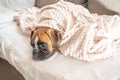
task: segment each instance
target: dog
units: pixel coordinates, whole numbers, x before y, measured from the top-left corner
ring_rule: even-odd
[[[52,56],[55,52],[55,51],[59,51],[58,47],[59,48],[60,41],[61,43],[62,37],[61,32],[55,29],[47,27],[37,27],[36,29],[31,32],[31,45],[33,48],[33,59],[36,60],[43,60],[47,59]]]

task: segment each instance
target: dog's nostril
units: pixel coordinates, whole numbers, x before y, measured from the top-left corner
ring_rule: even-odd
[[[37,49],[33,49],[33,54],[35,55],[39,53],[39,50]]]

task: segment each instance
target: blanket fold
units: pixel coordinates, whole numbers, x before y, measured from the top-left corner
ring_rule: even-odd
[[[34,8],[29,8],[28,10],[20,12],[19,13],[18,15],[14,17],[14,20],[18,23],[21,30],[25,33],[30,34],[31,30],[35,30],[33,29],[37,27],[44,26],[54,28],[60,31],[63,35],[62,41],[60,45],[60,49],[63,55],[68,56],[70,56],[81,60],[90,61],[95,61],[93,60],[108,58],[116,54],[113,52],[115,51],[116,43],[116,41],[120,40],[120,17],[116,15],[114,16],[103,15],[91,14],[87,9],[80,5],[76,5],[72,3],[63,1],[62,0],[52,5],[48,5],[39,9],[40,8],[32,7]]]

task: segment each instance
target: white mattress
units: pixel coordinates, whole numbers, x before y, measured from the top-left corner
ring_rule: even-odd
[[[102,60],[98,60],[93,62],[85,62],[68,57],[65,57],[59,53],[56,52],[52,57],[46,60],[42,61],[34,61],[32,58],[32,49],[30,45],[30,39],[23,34],[21,32],[15,22],[12,21],[13,17],[16,13],[17,12],[12,11],[8,11],[5,13],[0,13],[0,57],[4,58],[6,60],[11,64],[24,76],[25,80],[120,80],[120,48],[119,44],[116,52],[117,56],[114,57],[114,58]]]

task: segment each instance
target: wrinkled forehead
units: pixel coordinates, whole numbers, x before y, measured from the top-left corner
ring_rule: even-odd
[[[35,30],[31,36],[31,40],[34,41],[35,45],[36,44],[39,42],[43,42],[49,44],[51,44],[51,40],[52,41],[49,34],[48,34],[44,31],[39,30],[37,33]]]

